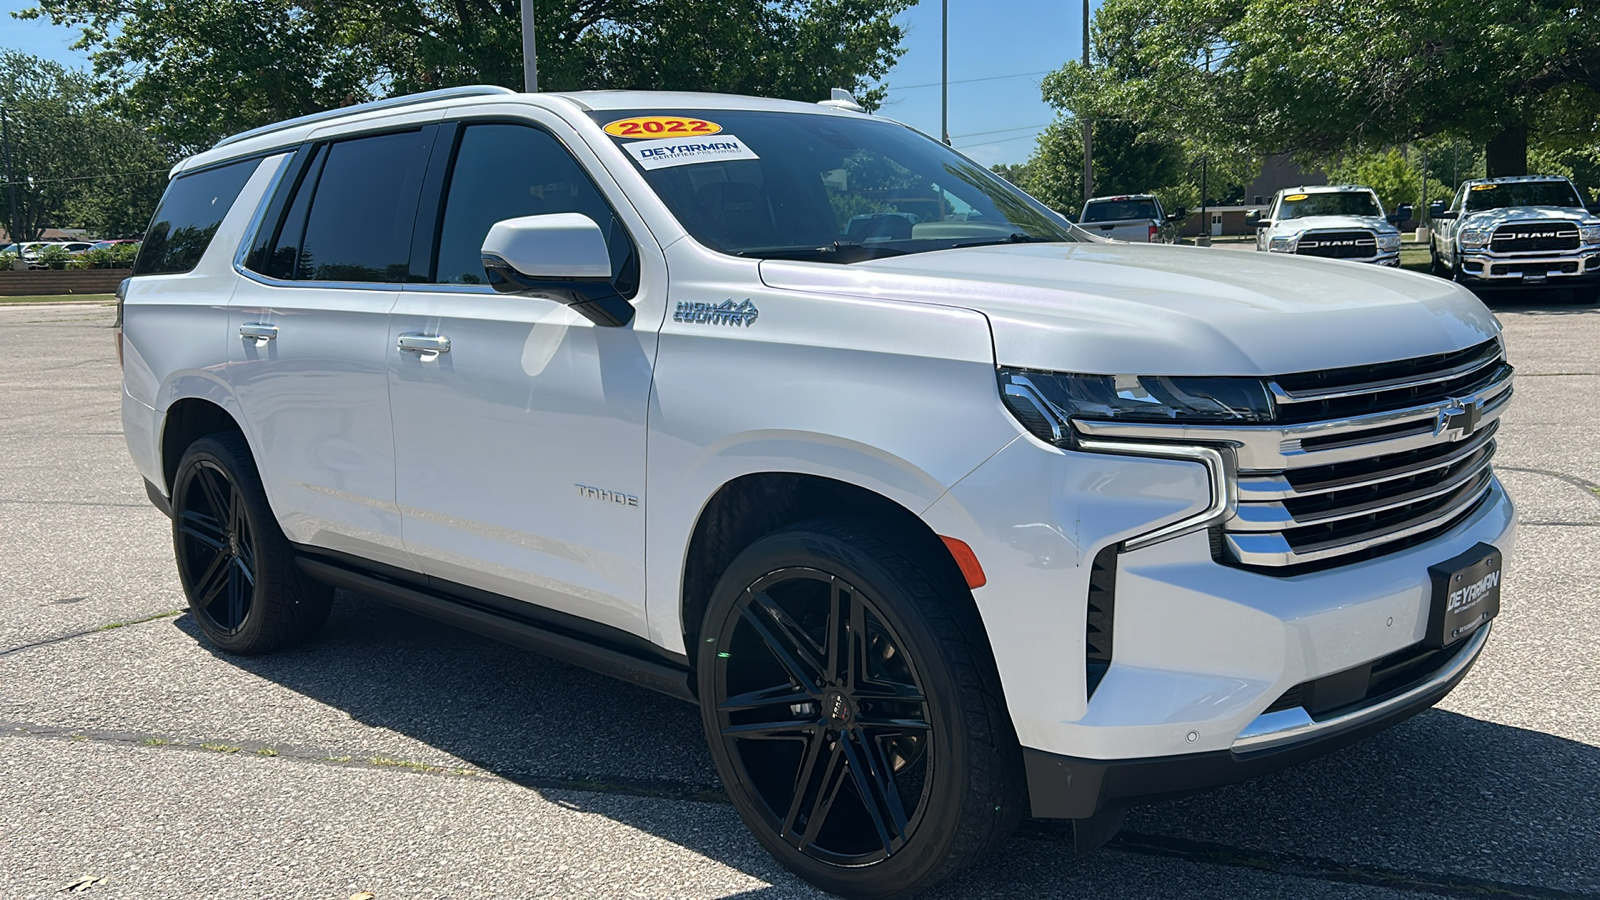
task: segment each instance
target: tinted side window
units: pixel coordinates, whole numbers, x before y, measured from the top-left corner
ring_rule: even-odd
[[[409,266],[410,246],[421,179],[427,162],[428,142],[422,131],[359,138],[331,144],[319,152],[290,204],[276,245],[269,256],[270,275],[301,280],[372,282],[405,281]]]
[[[260,159],[252,159],[178,177],[169,184],[148,229],[133,270],[134,275],[183,273],[190,271],[196,266],[244,185],[260,163]]]
[[[509,124],[473,124],[463,129],[444,203],[434,280],[438,283],[487,284],[481,258],[481,246],[492,224],[504,219],[551,213],[579,212],[594,220],[608,238],[614,277],[623,293],[630,293],[636,267],[631,242],[623,226],[575,158],[552,135],[532,127]]]

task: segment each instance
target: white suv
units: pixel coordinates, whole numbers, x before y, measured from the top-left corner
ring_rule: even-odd
[[[699,703],[713,760],[738,812],[772,854],[808,880],[845,896],[888,896],[925,889],[996,845],[1023,815],[1074,819],[1080,848],[1109,839],[1129,805],[1244,778],[1332,748],[1427,708],[1460,682],[1486,643],[1515,515],[1489,465],[1513,378],[1494,317],[1464,288],[1425,276],[1329,262],[1099,242],[953,150],[895,122],[827,106],[713,95],[619,92],[532,95],[464,87],[340,110],[242,134],[178,165],[122,295],[127,445],[155,503],[171,513],[179,573],[196,623],[225,652],[262,653],[312,636],[339,585]]]

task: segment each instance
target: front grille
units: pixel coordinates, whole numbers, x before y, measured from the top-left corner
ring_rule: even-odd
[[[1264,710],[1264,714],[1302,707],[1315,720],[1329,718],[1357,708],[1368,706],[1417,686],[1445,667],[1471,643],[1463,640],[1457,645],[1442,649],[1429,648],[1422,644],[1416,644],[1369,663],[1293,686]]]
[[[1346,232],[1310,232],[1301,237],[1297,245],[1296,254],[1328,258],[1370,258],[1377,255],[1376,236],[1370,231],[1348,231]]]
[[[1236,481],[1238,501],[1234,515],[1220,526],[1223,561],[1288,574],[1393,551],[1448,528],[1472,512],[1491,488],[1497,419],[1510,396],[1511,371],[1496,340],[1466,350],[1374,366],[1288,375],[1272,380],[1279,421],[1292,426],[1274,432],[1275,447],[1259,438],[1241,443]]]
[[[1506,253],[1575,250],[1580,246],[1579,228],[1573,223],[1534,222],[1504,225],[1497,229],[1492,236],[1490,248],[1493,253]]]
[[[1518,274],[1526,275],[1530,274],[1535,275],[1561,274],[1566,275],[1575,274],[1580,270],[1578,261],[1524,263],[1494,264],[1490,266],[1490,275],[1499,276]]]

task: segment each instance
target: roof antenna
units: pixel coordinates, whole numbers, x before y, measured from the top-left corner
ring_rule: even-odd
[[[830,100],[819,101],[818,105],[864,113],[866,110],[859,104],[848,90],[841,88],[832,88]]]

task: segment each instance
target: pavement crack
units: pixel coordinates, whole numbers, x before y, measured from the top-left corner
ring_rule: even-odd
[[[1593,482],[1583,478],[1552,470],[1536,468],[1497,465],[1495,470],[1504,471],[1509,471],[1543,475],[1557,479],[1584,490],[1600,502],[1600,483]]]
[[[113,621],[89,628],[38,640],[0,651],[0,658],[28,650],[51,645],[90,635],[176,616],[186,612],[186,607],[165,611],[134,619]]]

